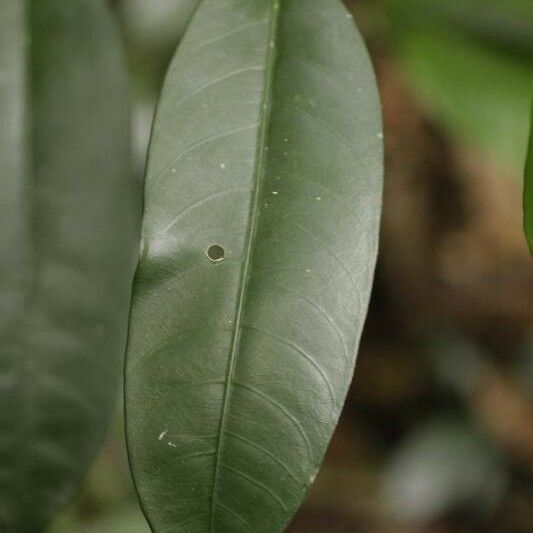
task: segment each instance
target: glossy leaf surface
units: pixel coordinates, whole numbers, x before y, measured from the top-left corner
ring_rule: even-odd
[[[42,531],[49,518],[76,493],[81,478],[103,439],[107,421],[115,404],[125,342],[130,291],[138,244],[138,189],[129,172],[129,137],[127,87],[118,40],[103,0],[38,0],[32,1],[0,0],[0,271],[0,524],[0,530],[19,533]]]
[[[382,140],[379,102],[372,69],[362,40],[341,2],[326,0],[203,0],[168,72],[153,131],[146,181],[142,257],[135,284],[126,372],[126,421],[130,461],[142,505],[154,532],[281,532],[297,509],[317,472],[334,429],[352,377],[357,347],[367,308],[376,257],[382,183]]]
[[[532,107],[530,127],[530,133],[525,171],[524,186],[524,228],[530,251],[533,255],[533,105]]]

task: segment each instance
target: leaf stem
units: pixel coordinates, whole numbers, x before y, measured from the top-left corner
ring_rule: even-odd
[[[254,177],[253,199],[251,207],[246,249],[240,283],[240,290],[236,312],[235,323],[226,376],[224,393],[219,430],[219,439],[217,445],[211,505],[210,532],[214,533],[215,523],[215,510],[222,453],[224,442],[224,429],[231,400],[232,383],[234,378],[240,338],[242,317],[246,295],[246,291],[250,275],[250,270],[254,239],[256,235],[261,191],[261,183],[265,170],[265,159],[271,107],[271,97],[276,59],[276,39],[278,27],[280,0],[272,0],[270,26],[268,34],[266,66],[265,73],[265,83],[258,136],[256,162]]]

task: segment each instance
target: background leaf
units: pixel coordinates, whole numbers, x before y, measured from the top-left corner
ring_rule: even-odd
[[[2,162],[0,246],[0,499],[0,516],[10,532],[40,531],[54,512],[71,498],[101,442],[116,398],[126,331],[131,280],[138,246],[138,185],[132,180],[129,164],[129,140],[127,86],[118,39],[102,0],[45,0],[30,2],[6,0],[0,1],[0,158]]]
[[[533,81],[533,4],[528,0],[512,0],[506,3],[495,0],[451,0],[444,2],[433,0],[385,0],[386,12],[397,41],[395,49],[418,96],[432,116],[449,129],[463,145],[480,149],[500,172],[517,177],[521,174],[528,127],[527,113]]]
[[[336,424],[351,378],[371,287],[376,256],[381,198],[382,152],[380,109],[374,78],[364,45],[342,3],[329,0],[237,1],[205,0],[200,6],[170,68],[155,120],[147,172],[142,257],[135,284],[126,375],[126,426],[132,471],[145,513],[155,531],[244,531],[269,532],[282,530],[297,509],[316,474]]]
[[[533,105],[532,110],[530,128],[530,132],[528,152],[525,170],[524,193],[524,227],[530,251],[533,255]]]
[[[456,33],[519,54],[533,54],[533,6],[529,0],[508,0],[504,2],[497,0],[449,0],[443,3],[436,0],[406,0],[400,3],[393,0],[385,0],[384,2],[391,17],[398,25],[398,31],[407,33],[425,28],[432,31],[453,28]]]

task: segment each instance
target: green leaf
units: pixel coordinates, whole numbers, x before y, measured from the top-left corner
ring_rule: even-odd
[[[414,31],[425,29],[431,33],[440,29],[452,30],[456,34],[462,34],[488,44],[495,45],[510,52],[517,54],[533,54],[533,4],[528,0],[507,0],[503,2],[499,0],[448,0],[444,2],[437,0],[405,0],[401,2],[394,0],[383,0],[387,13],[391,17],[395,31],[408,36]]]
[[[501,173],[521,179],[528,124],[527,114],[533,81],[533,3],[528,0],[449,0],[445,2],[437,0],[386,0],[385,4],[397,41],[395,49],[419,99],[434,118],[447,128],[461,142],[480,150]]]
[[[527,111],[533,83],[533,60],[525,61],[508,56],[490,48],[449,33],[414,31],[406,36],[399,48],[403,64],[417,93],[418,98],[425,104],[431,114],[454,134],[463,143],[482,150],[491,163],[503,171],[503,175],[512,175],[520,179],[527,132]]]
[[[362,39],[340,0],[203,0],[168,72],[154,126],[147,170],[142,256],[135,283],[126,373],[126,426],[131,465],[142,506],[155,532],[279,532],[297,510],[320,465],[339,416],[350,383],[370,293],[377,250],[382,183],[382,139],[379,101],[374,76]]]
[[[524,189],[524,228],[530,251],[533,256],[533,105],[532,107],[528,152],[525,170]]]
[[[126,78],[119,43],[103,0],[42,0],[36,1],[0,0],[0,159],[2,163],[0,193],[0,520],[11,533],[41,531],[55,511],[71,498],[101,442],[117,396],[126,332],[131,282],[138,245],[138,186],[132,179],[129,167],[129,115]]]

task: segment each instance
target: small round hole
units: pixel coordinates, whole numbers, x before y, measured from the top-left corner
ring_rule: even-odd
[[[209,246],[206,252],[207,257],[213,262],[220,262],[224,260],[225,256],[225,251],[223,247],[217,244],[214,244]]]

